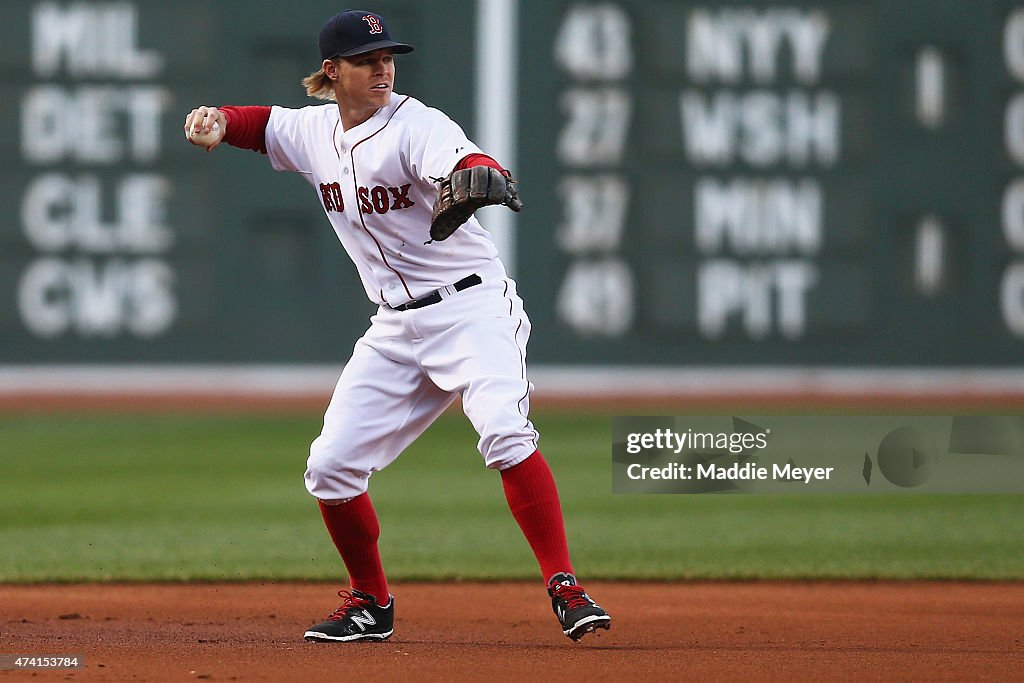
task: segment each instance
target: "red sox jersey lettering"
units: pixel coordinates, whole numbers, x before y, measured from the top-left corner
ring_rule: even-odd
[[[390,210],[398,210],[411,207],[416,203],[407,195],[412,184],[408,183],[400,187],[392,187],[376,186],[371,189],[364,187],[358,187],[357,194],[360,200],[360,208],[363,213],[386,213]],[[344,212],[344,198],[341,192],[341,185],[337,182],[319,184],[324,211]]]
[[[328,212],[334,211],[339,212],[344,212],[344,200],[340,185],[337,181],[329,184],[321,183],[319,186],[325,211]]]
[[[360,200],[360,208],[363,213],[374,213],[383,214],[391,210],[398,210],[412,207],[416,203],[407,196],[412,183],[408,183],[400,187],[386,187],[378,185],[371,189],[360,186],[356,192]]]

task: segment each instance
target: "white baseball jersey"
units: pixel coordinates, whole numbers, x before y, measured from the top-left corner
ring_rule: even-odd
[[[265,134],[267,153],[275,170],[299,171],[318,192],[325,212],[357,269],[370,301],[394,307],[422,297],[472,274],[494,270],[497,252],[489,234],[473,217],[444,242],[429,242],[430,216],[438,194],[438,181],[450,174],[460,159],[482,151],[467,138],[461,127],[444,114],[409,96],[392,93],[390,102],[363,123],[348,130],[342,128],[338,106],[334,103],[295,109],[273,106]]]

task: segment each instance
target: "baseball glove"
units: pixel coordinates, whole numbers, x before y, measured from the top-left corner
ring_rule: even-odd
[[[440,194],[434,205],[430,230],[430,236],[433,241],[443,241],[452,235],[479,208],[487,205],[502,204],[517,212],[521,210],[523,205],[518,196],[514,180],[507,171],[502,172],[490,166],[475,166],[470,168],[454,171],[446,178],[440,181]]]

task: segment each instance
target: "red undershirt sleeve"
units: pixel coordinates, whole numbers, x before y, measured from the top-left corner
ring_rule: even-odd
[[[505,170],[496,160],[485,154],[470,154],[460,160],[453,170],[464,170],[476,166],[488,166],[497,169],[498,171],[505,172]]]
[[[263,154],[267,153],[265,138],[265,133],[271,113],[271,106],[224,106],[219,108],[227,120],[227,131],[224,138],[224,142],[235,147],[257,151]]]

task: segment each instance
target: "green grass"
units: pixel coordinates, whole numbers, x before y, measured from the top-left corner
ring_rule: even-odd
[[[0,581],[251,579],[330,579],[344,572],[302,481],[306,450],[319,428],[319,416],[258,416],[106,415],[0,416]],[[927,578],[1024,579],[1024,495],[764,496],[610,494],[610,417],[543,414],[534,417],[544,437],[541,445],[559,481],[575,563],[588,578]],[[395,580],[536,578],[536,565],[505,505],[499,476],[481,465],[472,429],[461,415],[453,412],[444,417],[390,468],[373,476],[371,490],[382,523],[382,552],[390,577]]]

